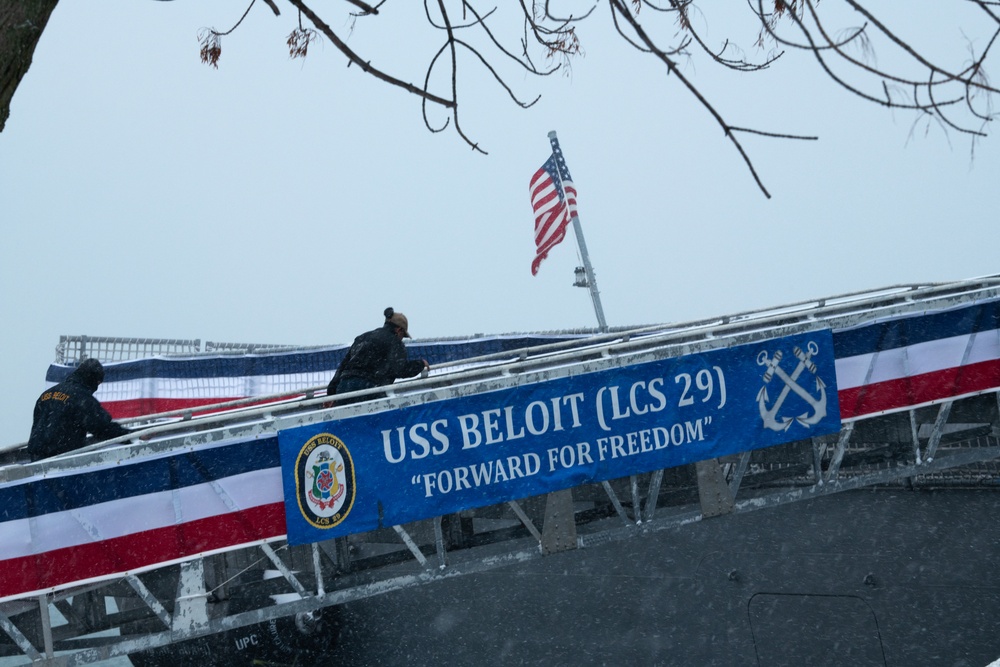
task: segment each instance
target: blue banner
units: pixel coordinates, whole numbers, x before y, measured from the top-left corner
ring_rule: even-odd
[[[289,543],[302,544],[484,506],[840,431],[832,334],[825,330],[708,352],[549,380],[502,390],[280,431],[279,442]]]

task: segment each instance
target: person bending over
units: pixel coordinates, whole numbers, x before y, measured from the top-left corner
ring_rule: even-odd
[[[93,394],[104,380],[104,368],[97,359],[87,358],[65,380],[42,393],[35,403],[32,426],[27,448],[32,462],[68,452],[98,442],[129,434],[130,430],[115,422]]]
[[[409,338],[407,318],[390,307],[384,310],[385,321],[382,326],[357,336],[338,368],[327,389],[328,395],[341,394],[391,384],[397,379],[413,377],[430,367],[425,359],[410,360],[402,338]],[[386,396],[382,394],[359,398],[336,401],[340,405]]]

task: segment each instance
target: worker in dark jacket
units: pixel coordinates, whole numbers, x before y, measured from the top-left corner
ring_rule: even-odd
[[[430,368],[425,359],[409,360],[406,348],[401,339],[409,337],[407,317],[388,308],[384,310],[385,322],[382,327],[362,334],[355,339],[328,386],[328,395],[341,394],[393,383],[396,379],[412,377]],[[385,396],[382,395],[337,402],[341,405]]]
[[[98,359],[85,359],[65,380],[41,394],[34,407],[33,423],[27,447],[31,460],[36,461],[80,448],[90,444],[128,434],[129,430],[112,420],[110,415],[93,395],[104,379],[104,369]]]

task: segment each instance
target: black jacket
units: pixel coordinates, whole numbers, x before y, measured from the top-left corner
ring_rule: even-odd
[[[347,378],[361,378],[372,386],[381,386],[393,383],[396,379],[412,377],[420,373],[425,367],[423,360],[409,360],[405,346],[395,333],[395,325],[388,322],[380,328],[358,335],[342,361],[328,387],[328,394],[334,394],[340,381]]]
[[[41,394],[34,407],[33,423],[27,449],[32,461],[36,461],[77,449],[86,445],[124,435],[131,431],[112,420],[110,415],[93,395],[101,381],[88,366],[81,366],[75,370],[62,382]],[[90,439],[86,438],[88,433],[94,436]]]

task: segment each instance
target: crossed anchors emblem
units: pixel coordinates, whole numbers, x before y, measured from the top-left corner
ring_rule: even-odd
[[[794,420],[807,428],[821,421],[827,414],[826,384],[816,375],[817,367],[810,359],[818,353],[818,346],[813,342],[809,342],[806,347],[807,351],[803,352],[798,346],[792,350],[799,362],[790,376],[779,366],[783,356],[782,350],[777,350],[770,359],[766,350],[759,353],[757,360],[758,365],[767,366],[763,377],[765,384],[758,393],[757,398],[761,417],[766,428],[776,431],[786,431]],[[794,392],[813,408],[812,415],[807,412],[795,417],[776,417],[789,393]],[[766,386],[775,375],[785,383],[773,404],[769,408]],[[812,395],[798,383],[798,379],[805,369],[813,374],[818,397]]]

